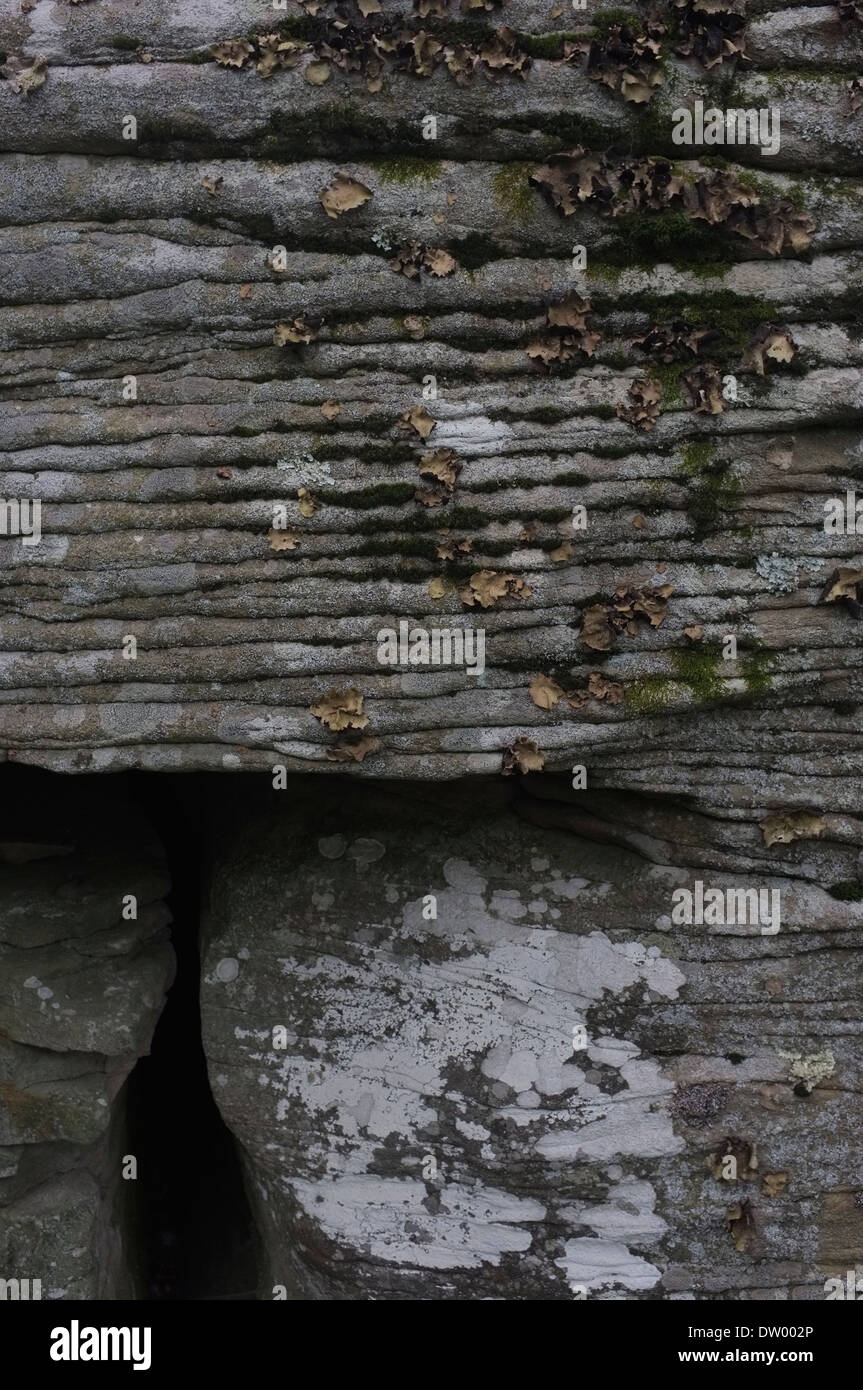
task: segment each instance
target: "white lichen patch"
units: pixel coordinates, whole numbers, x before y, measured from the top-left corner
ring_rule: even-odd
[[[495,452],[501,443],[513,438],[513,429],[504,420],[493,420],[481,413],[460,418],[439,419],[434,439],[435,446],[455,449],[458,453],[477,454]],[[472,408],[468,405],[462,408]]]
[[[633,1254],[620,1242],[598,1238],[583,1237],[566,1241],[564,1257],[554,1261],[565,1273],[567,1282],[584,1286],[589,1294],[617,1287],[633,1291],[646,1291],[654,1287],[662,1272],[642,1258]]]
[[[627,1084],[625,1089],[613,1095],[585,1096],[585,1104],[576,1106],[576,1125],[547,1132],[537,1141],[536,1150],[546,1158],[562,1161],[585,1159],[601,1160],[626,1155],[637,1157],[660,1157],[678,1152],[684,1147],[683,1142],[674,1132],[666,1102],[674,1087],[672,1082],[664,1077],[658,1064],[650,1059],[630,1062],[619,1072]]]
[[[289,480],[307,486],[316,485],[321,486],[333,483],[332,465],[325,461],[319,461],[308,451],[297,451],[286,457],[279,458],[276,465],[277,469],[289,474]]]
[[[790,1078],[803,1083],[810,1092],[817,1084],[833,1075],[836,1066],[834,1054],[829,1047],[811,1054],[779,1050],[779,1056],[791,1062],[789,1070]]]
[[[541,1184],[545,1172],[574,1160],[661,1156],[680,1150],[666,1107],[673,1083],[627,1039],[603,1034],[575,1051],[573,1041],[591,1006],[621,993],[675,999],[685,977],[656,947],[611,939],[604,931],[564,932],[532,922],[529,907],[577,897],[587,915],[611,887],[554,873],[535,899],[527,882],[523,890],[495,887],[466,859],[450,858],[434,888],[438,916],[424,918],[424,895],[398,907],[383,876],[379,901],[385,916],[353,923],[346,957],[324,951],[277,956],[284,983],[310,1019],[282,1051],[273,1048],[270,1032],[235,1026],[266,1085],[258,1091],[272,1111],[272,1138],[301,1128],[306,1138],[282,1184],[326,1233],[345,1246],[402,1265],[456,1269],[474,1267],[529,1248],[532,1235],[520,1224],[543,1220],[545,1203],[491,1186],[472,1175],[474,1155],[506,1172],[499,1145],[508,1120]],[[660,1232],[649,1187],[623,1183],[600,1213],[593,1268],[638,1282],[653,1268],[627,1252],[624,1241]],[[336,890],[332,907],[308,890],[328,934],[344,895]],[[379,1174],[384,1152],[401,1175]],[[597,1081],[613,1070],[617,1081],[608,1094]],[[423,1170],[425,1157],[433,1159],[434,1187]],[[572,1208],[575,1227],[587,1224]]]
[[[798,582],[798,566],[795,560],[774,552],[770,555],[757,556],[755,566],[756,572],[765,582],[769,590],[776,593],[795,592]]]
[[[663,1235],[668,1225],[654,1210],[656,1195],[650,1183],[627,1177],[618,1183],[605,1203],[576,1202],[561,1210],[560,1215],[575,1224],[589,1227],[595,1235],[605,1239],[632,1243],[655,1239]]]
[[[303,1207],[331,1237],[347,1243],[363,1254],[399,1264],[438,1269],[473,1269],[484,1263],[498,1264],[503,1253],[528,1251],[532,1241],[531,1231],[518,1224],[542,1221],[546,1209],[539,1202],[490,1188],[470,1189],[457,1183],[446,1183],[440,1195],[439,1208],[433,1214],[427,1209],[428,1195],[423,1181],[388,1179],[367,1175],[328,1181],[297,1181],[291,1185]]]
[[[555,1262],[565,1271],[568,1281],[584,1285],[588,1292],[596,1292],[617,1286],[630,1290],[644,1291],[653,1287],[660,1277],[660,1271],[641,1257],[630,1252],[628,1245],[655,1242],[666,1232],[667,1225],[654,1211],[656,1195],[649,1183],[632,1178],[624,1178],[615,1186],[606,1202],[598,1204],[578,1202],[564,1208],[559,1214],[564,1219],[593,1230],[593,1236],[567,1241],[564,1258]]]

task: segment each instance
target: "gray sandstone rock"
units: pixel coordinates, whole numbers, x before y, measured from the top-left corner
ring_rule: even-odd
[[[837,570],[863,573],[860,530],[827,531],[824,505],[861,487],[863,393],[863,32],[830,6],[760,1],[746,13],[746,60],[703,69],[667,32],[650,105],[627,102],[564,48],[620,19],[517,0],[467,22],[516,30],[532,57],[522,76],[422,77],[389,67],[377,93],[355,71],[309,82],[307,59],[268,78],[216,64],[210,45],[249,33],[318,34],[325,22],[257,0],[0,4],[0,763],[8,822],[0,839],[0,1279],[42,1278],[47,1299],[143,1297],[142,1252],[123,1179],[126,1078],[149,1047],[173,974],[164,855],[146,818],[104,774],[148,773],[185,803],[206,847],[201,1019],[213,1096],[238,1145],[265,1255],[255,1296],[327,1299],[821,1299],[825,1278],[863,1263],[859,1016],[863,858],[860,600],[822,601]],[[701,218],[662,206],[612,217],[593,195],[563,218],[529,179],[538,164],[579,146],[620,163],[662,157],[690,188],[721,176],[779,229],[813,227],[774,256],[747,224],[735,234],[705,192]],[[781,148],[676,145],[673,114],[696,103],[781,113]],[[781,894],[781,930],[673,921],[672,893],[697,882]],[[403,621],[425,630],[482,628],[485,670],[381,662],[378,635]],[[548,308],[572,293],[587,302],[596,351],[544,369],[525,349],[548,332]],[[672,589],[662,622],[632,621],[606,648],[585,643],[585,613],[625,590]],[[372,746],[360,762],[311,708],[349,687],[360,692]],[[451,495],[434,507],[417,497],[424,451],[453,450],[462,466]],[[644,345],[656,324],[717,331],[696,356],[670,362]],[[402,243],[450,251],[452,274],[399,275],[390,264]],[[334,219],[319,198],[338,170],[365,184],[372,198]],[[645,378],[662,383],[659,419],[644,431],[621,415]],[[459,592],[486,570],[524,581],[485,609]],[[684,375],[710,361],[729,392],[696,411]],[[40,543],[10,533],[8,500],[41,502]],[[546,772],[500,778],[511,748],[533,742]],[[794,346],[757,371],[750,350],[772,327]],[[438,30],[406,0],[383,0],[384,21]],[[425,443],[400,418],[423,403],[435,426]],[[532,677],[551,678],[563,695],[546,709],[529,693]],[[276,347],[275,326],[301,319],[308,343]],[[614,698],[564,698],[600,679]],[[764,822],[805,818],[769,844]],[[279,507],[295,540],[271,543]],[[198,850],[181,836],[174,850],[195,870]],[[729,1153],[744,1176],[721,1176]]]
[[[204,931],[202,1018],[212,1090],[240,1148],[269,1262],[268,1280],[301,1299],[570,1299],[575,1284],[591,1298],[663,1297],[684,1289],[693,1297],[822,1297],[825,1267],[836,1262],[823,1222],[834,1192],[861,1184],[854,1118],[862,1057],[857,1041],[861,906],[831,899],[818,882],[832,849],[759,849],[762,836],[735,823],[689,816],[663,801],[577,795],[555,778],[536,797],[476,784],[467,811],[463,794],[430,793],[420,799],[402,786],[340,790],[317,784],[250,822],[214,870]],[[753,927],[670,927],[671,891],[698,878],[715,885],[738,883],[743,872],[747,886],[779,888],[784,906],[780,934],[764,937]],[[758,1173],[736,1183],[715,1179],[707,1161],[730,1134],[758,1148]],[[737,1251],[724,1225],[725,1206],[750,1197],[756,1226],[747,1252]],[[824,1054],[816,1088],[800,1097],[795,1059]],[[372,836],[386,851],[373,865],[351,857],[351,847]],[[769,1171],[788,1174],[788,1190],[772,1197],[761,1181]],[[235,978],[220,976],[219,960],[243,955]],[[338,860],[321,851],[337,835],[349,846]]]
[[[36,798],[19,776],[14,783],[7,776],[4,818],[27,847],[26,862],[0,862],[0,1276],[9,1279],[41,1279],[43,1299],[131,1298],[137,1290],[137,1253],[128,1247],[129,1227],[120,1214],[128,1200],[121,1174],[124,1145],[124,1083],[139,1057],[146,1052],[174,971],[164,898],[169,885],[161,849],[139,811],[105,787],[95,800],[75,784],[66,788],[43,776]],[[0,860],[19,859],[12,840],[0,837]],[[125,896],[137,897],[137,920],[123,920]]]

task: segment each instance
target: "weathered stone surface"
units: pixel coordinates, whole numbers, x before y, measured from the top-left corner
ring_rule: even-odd
[[[589,751],[602,783],[661,787],[650,757],[657,737],[679,767],[698,749],[711,796],[726,796],[725,757],[733,744],[748,788],[766,775],[765,732],[809,792],[803,752],[839,720],[845,755],[839,799],[855,795],[860,753],[852,713],[857,625],[845,609],[816,606],[833,567],[860,565],[859,537],[823,533],[823,501],[855,487],[861,466],[861,110],[853,110],[848,84],[863,59],[860,37],[830,6],[761,8],[747,20],[748,64],[704,71],[665,46],[661,81],[648,108],[628,102],[562,54],[564,19],[521,0],[480,24],[510,23],[533,54],[525,76],[456,84],[442,67],[430,79],[392,70],[376,94],[354,73],[311,86],[300,66],[266,78],[216,65],[210,44],[281,22],[267,6],[134,7],[111,0],[92,6],[3,8],[0,40],[7,51],[46,59],[46,81],[26,97],[0,82],[0,211],[4,293],[0,482],[5,494],[43,499],[42,544],[1,541],[5,619],[0,637],[0,739],[8,757],[68,771],[155,768],[331,770],[332,737],[309,711],[329,686],[352,683],[362,691],[377,749],[351,770],[358,776],[448,777],[494,771],[514,737],[534,737],[551,768],[564,769]],[[527,181],[533,161],[579,143],[610,155],[671,155],[685,179],[709,177],[718,152],[673,144],[672,111],[693,101],[780,109],[782,141],[775,157],[746,144],[722,150],[724,168],[767,207],[784,204],[813,218],[812,251],[772,259],[753,241],[665,212],[602,218],[593,201],[563,219]],[[737,399],[715,416],[690,410],[674,369],[655,363],[634,344],[655,322],[678,318],[721,331],[708,356],[738,380]],[[484,624],[489,644],[485,675],[380,666],[376,634],[404,618],[427,628]],[[582,610],[619,585],[674,586],[663,627],[622,636],[610,656],[579,642]],[[597,354],[549,375],[524,355],[553,301],[572,290],[591,299]],[[464,464],[451,502],[429,511],[413,498],[422,443],[398,427],[430,373],[438,380],[429,447],[455,449]],[[527,695],[530,675],[552,672],[577,687],[598,667],[624,685],[624,703],[540,712]],[[455,588],[482,568],[519,574],[532,592],[480,612],[465,607]],[[451,276],[408,279],[388,267],[394,247],[409,239],[447,247],[460,264]],[[740,368],[750,335],[767,322],[786,327],[800,351],[764,376]],[[634,380],[661,370],[666,389],[656,430],[643,434],[616,416]],[[327,217],[318,195],[341,166],[371,189],[372,199],[342,218]],[[296,350],[273,346],[273,326],[298,315],[322,321],[313,342]],[[280,503],[300,536],[296,549],[273,551],[266,539]],[[574,504],[587,506],[590,525],[554,560]],[[439,529],[474,542],[469,556],[438,558]],[[327,23],[290,13],[284,32],[318,40]],[[303,518],[297,488],[310,488],[322,508]],[[694,658],[682,629],[697,623],[706,635]],[[422,140],[421,117],[438,115],[437,140]],[[266,263],[274,245],[287,248],[283,273]],[[572,244],[587,247],[586,270],[572,270]],[[403,5],[385,5],[386,15],[417,26]],[[738,638],[738,658],[720,657],[725,635]],[[136,141],[121,138],[126,114],[139,122]],[[126,636],[138,639],[137,661],[123,659]],[[451,586],[432,601],[430,581]]]
[[[167,937],[168,912],[163,899],[169,885],[161,849],[135,809],[105,787],[96,796],[82,784],[63,787],[50,777],[24,780],[9,769],[4,777],[4,832],[0,839],[0,1273],[7,1279],[42,1279],[42,1297],[76,1299],[132,1296],[136,1254],[128,1249],[122,1216],[123,1084],[139,1056],[146,1053],[173,971],[173,953]],[[137,898],[137,920],[124,920],[124,898]]]
[[[466,817],[464,793],[318,786],[295,792],[290,807],[253,820],[213,872],[205,934],[202,993],[204,1039],[214,1095],[243,1152],[274,1282],[300,1298],[570,1298],[573,1283],[594,1297],[823,1298],[818,1232],[836,1192],[863,1184],[856,1133],[859,1102],[860,905],[829,897],[823,876],[837,870],[833,843],[805,842],[764,851],[757,827],[687,815],[680,803],[573,794],[561,779],[539,779],[540,798],[475,784]],[[671,893],[699,878],[712,885],[779,889],[782,927],[771,936],[748,924],[715,928],[671,925]],[[757,1149],[757,1173],[715,1178],[707,1162],[729,1135]],[[725,1207],[747,1198],[755,1222],[746,1251],[737,1251],[724,1225]],[[775,1196],[761,1190],[764,1173],[788,1173],[787,1187]],[[578,1025],[585,1026],[586,1048],[573,1051]]]
[[[269,78],[217,65],[211,44],[274,29],[304,42],[333,39],[331,3],[318,18],[255,0],[102,0],[78,4],[0,0],[0,518],[0,761],[67,773],[210,770],[256,774],[200,796],[223,832],[226,802],[249,796],[254,825],[214,850],[202,994],[213,1091],[241,1145],[274,1283],[296,1298],[569,1298],[572,1283],[598,1298],[810,1299],[859,1261],[859,934],[863,870],[860,600],[821,602],[836,568],[863,570],[860,530],[825,530],[825,504],[860,487],[863,399],[863,31],[830,6],[752,3],[745,14],[746,60],[705,68],[679,54],[671,5],[650,104],[627,103],[571,50],[642,7],[606,15],[509,0],[493,13],[417,16],[403,0],[350,27],[351,43],[383,22],[478,45],[506,23],[527,61],[521,75],[415,76],[403,52],[373,92],[355,70],[309,81],[310,52]],[[48,1297],[90,1298],[134,1291],[117,1187],[125,1077],[149,1042],[171,974],[163,865],[148,830],[108,797],[94,821],[40,811],[0,870],[0,1277],[48,1275]],[[671,893],[696,881],[781,892],[781,931],[673,924]],[[781,147],[676,145],[673,113],[695,104],[780,112]],[[380,662],[379,633],[405,622],[422,629],[483,629],[485,671]],[[543,368],[525,349],[546,335],[549,308],[571,292],[587,301],[595,350]],[[538,164],[580,146],[611,165],[617,193],[590,174],[564,218],[530,179]],[[661,623],[633,622],[606,648],[585,642],[585,615],[621,590],[671,590]],[[314,706],[346,687],[361,692],[372,751],[347,766]],[[446,498],[417,496],[424,450],[453,450],[462,468]],[[451,254],[452,273],[399,274],[390,264],[405,241]],[[655,326],[719,334],[680,362],[645,344]],[[341,170],[372,194],[343,217],[328,217],[320,194]],[[488,609],[468,605],[461,590],[482,570],[512,575],[512,588]],[[8,498],[42,502],[40,543],[8,534]],[[489,781],[527,738],[552,775]],[[666,206],[662,178],[634,212],[659,158],[705,216]],[[645,381],[663,386],[655,427],[642,430],[624,416]],[[696,411],[684,375],[708,363],[727,392]],[[793,345],[758,372],[750,346],[773,329]],[[730,229],[716,181],[763,219]],[[769,842],[763,824],[800,814],[812,833]],[[400,418],[423,403],[434,426],[426,444]],[[529,692],[538,675],[564,696],[545,709]],[[295,536],[286,548],[271,533],[279,506]],[[716,1175],[729,1154],[747,1170],[739,1182]],[[131,891],[141,910],[124,922],[117,905]],[[572,768],[586,769],[587,791],[569,792]],[[615,698],[579,698],[592,678]],[[585,1024],[587,1048],[572,1052],[572,1027]],[[275,345],[284,323],[306,344]],[[276,768],[290,790],[267,793]]]

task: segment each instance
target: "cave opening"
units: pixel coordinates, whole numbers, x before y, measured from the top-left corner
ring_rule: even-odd
[[[181,779],[143,773],[128,778],[131,795],[150,820],[164,847],[172,883],[167,902],[172,914],[172,938],[177,960],[176,976],[154,1034],[149,1055],[140,1058],[129,1079],[127,1095],[128,1144],[139,1162],[132,1200],[135,1253],[141,1298],[158,1301],[225,1299],[253,1300],[260,1284],[259,1244],[244,1186],[235,1140],[222,1119],[210,1090],[202,1039],[199,1001],[201,884],[206,842],[201,813],[201,790],[194,775]]]

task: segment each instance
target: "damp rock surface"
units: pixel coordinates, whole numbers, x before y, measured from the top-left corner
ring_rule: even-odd
[[[146,1053],[173,974],[173,955],[167,928],[170,917],[164,900],[169,884],[162,851],[145,818],[106,784],[94,800],[77,787],[41,777],[37,787],[6,775],[0,856],[0,1269],[5,1279],[41,1279],[43,1299],[131,1298],[137,1289],[128,1223],[123,1219],[124,1083],[139,1057]]]

